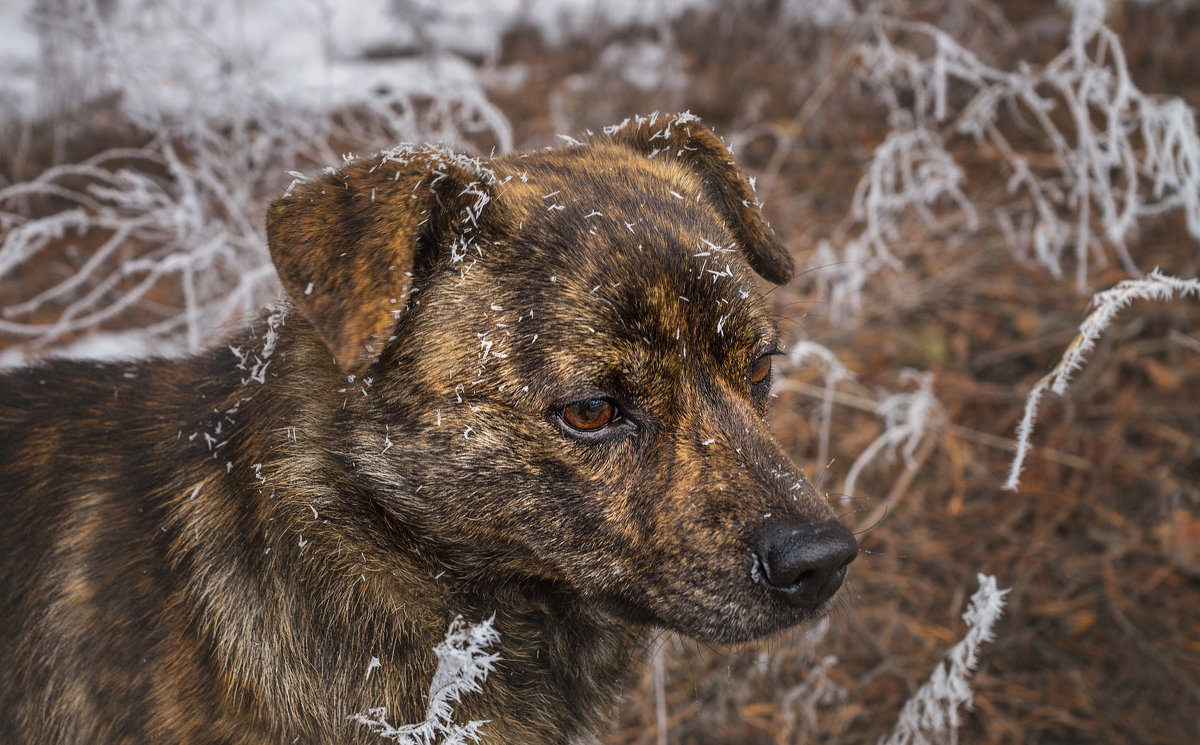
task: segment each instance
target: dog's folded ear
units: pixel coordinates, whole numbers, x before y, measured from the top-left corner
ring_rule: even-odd
[[[747,177],[736,165],[732,155],[720,139],[693,115],[685,113],[678,115],[638,117],[604,130],[614,141],[651,157],[677,158],[697,172],[708,191],[708,195],[721,211],[752,268],[764,278],[776,284],[785,284],[792,279],[794,270],[792,258],[785,247],[779,242],[763,216]]]
[[[369,159],[352,161],[311,180],[296,182],[270,205],[266,216],[269,250],[283,284],[301,314],[313,325],[343,373],[361,372],[383,349],[407,300],[418,252],[436,247],[454,224],[468,232],[488,198],[490,175],[476,161],[436,148],[400,147]]]

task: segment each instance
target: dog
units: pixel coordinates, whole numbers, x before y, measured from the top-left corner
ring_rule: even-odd
[[[690,114],[638,118],[566,146],[480,161],[433,146],[402,146],[293,184],[268,207],[269,250],[290,300],[223,347],[189,359],[114,363],[54,360],[0,375],[0,739],[7,743],[371,743],[380,738],[353,715],[384,706],[392,722],[421,722],[437,660],[433,650],[455,619],[493,622],[498,658],[480,691],[462,696],[453,715],[481,721],[484,743],[594,743],[656,626],[713,643],[742,643],[826,614],[858,545],[768,432],[766,417],[780,336],[753,277],[786,284],[794,265],[760,212],[751,184],[720,139]]]

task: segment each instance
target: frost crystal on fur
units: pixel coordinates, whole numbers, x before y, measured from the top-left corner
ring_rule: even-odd
[[[421,723],[394,726],[386,721],[386,707],[379,707],[351,716],[350,720],[368,727],[382,738],[392,740],[401,745],[462,745],[479,742],[485,721],[475,720],[460,726],[453,721],[453,706],[466,693],[478,693],[500,655],[486,651],[500,640],[492,625],[494,617],[469,626],[460,615],[451,623],[444,640],[434,650],[439,662],[431,683],[425,720]]]
[[[1095,295],[1092,300],[1093,310],[1080,325],[1078,333],[1071,342],[1055,367],[1038,381],[1028,395],[1022,420],[1017,431],[1017,448],[1004,489],[1017,490],[1022,467],[1030,447],[1030,439],[1040,400],[1047,388],[1062,396],[1074,374],[1083,367],[1087,353],[1092,350],[1103,332],[1118,312],[1136,300],[1166,301],[1176,296],[1183,297],[1192,296],[1200,299],[1200,279],[1183,279],[1162,274],[1156,267],[1147,277],[1122,281],[1112,288]]]
[[[993,639],[993,626],[1002,613],[1005,595],[1009,590],[998,590],[995,577],[978,574],[979,589],[973,595],[963,617],[969,628],[964,638],[954,646],[937,666],[929,679],[903,707],[897,725],[889,737],[880,741],[879,745],[932,745],[946,743],[952,745],[958,741],[957,732],[961,724],[960,707],[971,707],[973,696],[969,680],[978,663],[978,652],[980,645]]]

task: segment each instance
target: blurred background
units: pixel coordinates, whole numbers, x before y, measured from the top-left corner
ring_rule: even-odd
[[[50,354],[105,358],[198,352],[264,309],[279,293],[263,239],[263,208],[294,176],[404,141],[438,141],[477,155],[558,144],[640,113],[692,111],[724,137],[753,176],[768,218],[794,254],[802,276],[767,295],[791,344],[771,417],[777,436],[856,530],[863,548],[842,603],[826,624],[730,650],[667,635],[656,638],[606,743],[922,743],[1192,743],[1200,738],[1200,221],[1200,147],[1193,113],[1200,98],[1200,4],[1195,0],[741,0],[390,0],[6,0],[0,7],[0,366]],[[990,642],[963,618],[983,572],[1009,591]],[[1026,396],[1055,368],[1074,379],[1027,415]]]

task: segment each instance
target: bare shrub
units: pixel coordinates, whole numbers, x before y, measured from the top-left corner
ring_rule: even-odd
[[[223,35],[221,0],[160,3],[137,0],[103,5],[50,0],[39,6],[38,23],[46,50],[71,49],[60,64],[47,68],[47,115],[58,121],[98,97],[120,107],[113,115],[133,121],[140,146],[102,151],[80,162],[54,165],[31,179],[0,189],[0,283],[27,267],[80,252],[87,259],[19,301],[0,308],[0,332],[26,338],[19,350],[59,349],[83,335],[89,356],[127,356],[157,352],[193,352],[275,296],[278,288],[266,249],[261,222],[263,201],[286,184],[285,170],[336,161],[341,149],[401,141],[454,141],[465,147],[475,135],[503,150],[512,146],[508,121],[488,100],[471,68],[444,56],[405,61],[397,70],[361,62],[355,85],[280,86],[274,59],[239,35]],[[344,77],[335,63],[346,50],[326,48],[330,77]]]

